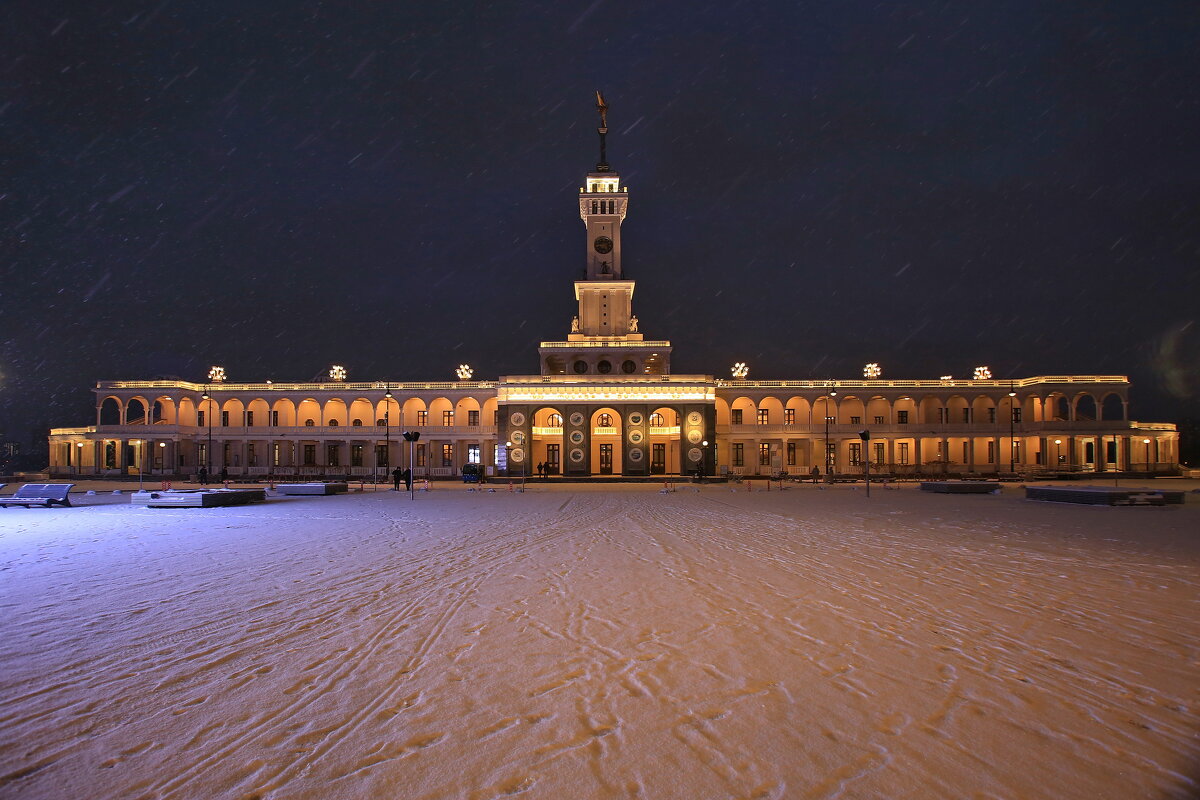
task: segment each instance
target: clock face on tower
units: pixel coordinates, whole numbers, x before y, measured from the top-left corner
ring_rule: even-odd
[[[611,252],[613,248],[613,242],[609,237],[603,236],[595,238],[593,245],[596,252],[603,254],[607,254]]]

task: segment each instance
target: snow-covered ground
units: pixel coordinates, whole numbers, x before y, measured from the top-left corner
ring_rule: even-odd
[[[416,498],[389,492],[281,499],[242,508],[158,510],[114,504],[68,509],[0,509],[0,798],[404,798],[986,798],[1150,798],[1187,796],[1196,789],[1200,648],[1200,504],[1162,508],[1098,508],[1026,502],[1014,487],[997,496],[923,495],[911,487],[896,490],[800,487],[770,493],[716,486],[661,495],[655,488],[533,487],[528,493],[476,493],[446,484]]]

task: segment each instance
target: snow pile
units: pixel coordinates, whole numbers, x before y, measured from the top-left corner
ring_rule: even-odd
[[[1127,509],[1046,506],[1002,496],[929,496],[910,489],[877,494],[801,487],[785,492],[594,490],[534,485],[525,494],[438,489],[415,500],[390,492],[282,499],[250,507],[170,510],[117,505],[4,513],[0,525],[0,798],[543,798],[1155,797],[1186,790],[1198,749],[1195,692],[1200,633],[1198,507]]]

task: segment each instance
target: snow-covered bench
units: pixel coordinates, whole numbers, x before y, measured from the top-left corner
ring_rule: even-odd
[[[920,487],[921,491],[940,493],[996,493],[1000,491],[999,481],[979,480],[970,480],[968,481],[929,481],[921,482]]]
[[[1110,506],[1141,505],[1157,506],[1184,502],[1183,491],[1173,492],[1147,488],[1132,488],[1081,486],[1060,487],[1056,486],[1027,486],[1026,491],[1026,499],[1034,500]]]
[[[307,482],[303,483],[276,484],[278,491],[285,495],[328,495],[348,492],[348,486],[347,482]]]
[[[68,496],[69,490],[76,484],[25,484],[16,491],[12,496],[0,498],[0,507],[6,507],[10,505],[20,505],[28,509],[30,505],[40,505],[48,508],[52,505],[71,506]]]
[[[209,507],[238,505],[265,500],[265,489],[241,489],[175,490],[150,493],[146,505],[151,508]]]

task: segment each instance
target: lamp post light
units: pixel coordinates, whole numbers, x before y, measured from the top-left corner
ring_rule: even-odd
[[[1015,473],[1015,457],[1016,453],[1015,438],[1015,413],[1014,402],[1016,393],[1012,383],[1010,383],[1010,390],[1008,394],[1010,399],[1010,407],[1009,411],[1010,423],[1010,473]]]
[[[78,447],[76,462],[76,475],[81,475],[82,459],[84,444],[83,442],[77,442],[77,449]]]
[[[708,452],[709,444],[709,440],[703,440],[701,444],[706,457]],[[715,466],[715,462],[714,465],[714,477],[716,473]],[[703,469],[703,463],[702,466]]]
[[[385,414],[384,418],[385,422],[385,469],[390,470],[390,403],[393,396],[389,389],[385,386],[385,393],[384,398]]]
[[[1147,438],[1143,438],[1143,443],[1145,446],[1146,472],[1149,473],[1150,471],[1150,459],[1149,455],[1151,439]]]
[[[409,478],[410,500],[415,500],[415,478],[412,472],[413,462],[413,452],[414,444],[420,437],[420,432],[416,431],[409,431],[402,434],[404,439],[409,442]]]
[[[1056,446],[1055,455],[1056,453],[1055,471],[1058,472],[1061,457],[1059,451],[1059,447],[1061,444],[1061,439],[1055,439],[1054,442]]]
[[[159,442],[158,444],[160,455],[159,457],[161,478],[165,481],[165,467],[166,469],[165,454],[166,442]]]
[[[207,427],[207,441],[205,453],[205,457],[206,483],[208,478],[211,477],[212,467],[212,406],[211,399],[206,386],[206,390],[202,397],[205,402],[205,415]]]
[[[824,443],[825,455],[824,453],[825,475],[827,481],[831,473],[831,463],[829,443],[829,430],[830,418],[828,406],[831,398],[837,395],[836,390],[831,389],[825,399],[824,408],[824,420],[825,426]]]

